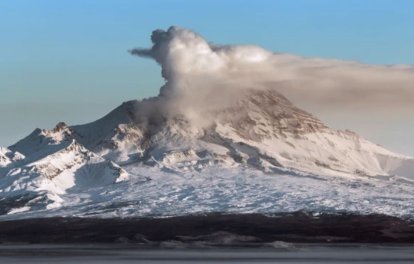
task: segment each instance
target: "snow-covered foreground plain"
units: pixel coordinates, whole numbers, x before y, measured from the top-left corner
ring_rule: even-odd
[[[248,169],[242,170],[236,170],[217,168],[201,173],[194,172],[188,173],[180,173],[162,172],[157,168],[136,168],[132,167],[130,173],[136,175],[128,181],[121,182],[108,186],[93,188],[83,192],[69,190],[66,194],[61,195],[61,204],[55,208],[23,212],[26,208],[18,208],[1,217],[0,219],[9,219],[56,216],[111,217],[148,216],[153,217],[172,216],[213,212],[238,213],[260,213],[269,214],[279,212],[292,212],[300,210],[317,213],[336,213],[351,212],[361,214],[377,213],[412,218],[414,214],[414,184],[391,177],[376,179],[359,177],[347,177],[319,176],[303,173],[296,173],[288,171],[277,174],[268,174]]]

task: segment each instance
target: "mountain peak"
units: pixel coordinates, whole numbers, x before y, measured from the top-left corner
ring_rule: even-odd
[[[222,110],[216,114],[218,120],[216,122],[223,125],[228,124],[241,136],[250,139],[260,140],[266,138],[279,137],[283,137],[287,134],[292,134],[298,136],[302,134],[311,133],[327,129],[327,126],[318,119],[309,113],[300,109],[295,106],[287,99],[275,90],[265,89],[267,90],[252,90],[243,97],[233,106]]]

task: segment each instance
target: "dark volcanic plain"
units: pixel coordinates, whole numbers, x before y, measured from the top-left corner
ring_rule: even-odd
[[[277,241],[300,243],[414,243],[414,222],[384,215],[323,214],[316,216],[302,212],[270,215],[252,214],[235,215],[225,214],[192,215],[166,218],[110,218],[106,219],[98,218],[46,218],[5,221],[0,222],[0,243],[33,243],[38,244],[61,243],[132,243],[146,248],[179,247],[261,247]]]

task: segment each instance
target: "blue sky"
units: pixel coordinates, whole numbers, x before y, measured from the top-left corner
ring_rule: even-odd
[[[414,64],[414,1],[408,0],[267,0],[190,1],[186,0],[165,1],[101,0],[1,0],[0,8],[0,145],[9,145],[37,127],[49,128],[59,121],[64,120],[71,124],[86,122],[102,116],[123,101],[156,95],[162,83],[159,67],[151,60],[139,59],[128,54],[127,50],[134,47],[150,47],[149,37],[152,30],[177,25],[195,30],[212,42],[222,44],[255,44],[274,51],[294,53],[299,55],[353,60],[371,64]]]

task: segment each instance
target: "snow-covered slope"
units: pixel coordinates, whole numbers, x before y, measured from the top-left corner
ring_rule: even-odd
[[[314,116],[297,108],[277,92],[267,90],[248,93],[233,104],[205,115],[214,115],[214,122],[204,126],[195,125],[183,116],[165,117],[162,113],[148,109],[156,109],[160,97],[149,100],[126,102],[103,118],[92,123],[70,127],[61,122],[52,130],[37,129],[27,137],[6,149],[2,148],[0,154],[0,212],[7,218],[55,215],[102,216],[169,215],[218,211],[245,212],[265,212],[302,210],[319,211],[356,211],[364,213],[377,212],[414,217],[414,212],[411,205],[414,201],[414,162],[412,158],[393,153],[360,137],[353,132],[330,129]]]
[[[106,160],[83,147],[74,140],[66,140],[62,137],[55,137],[56,141],[47,141],[56,135],[56,131],[52,131],[47,137],[45,130],[38,136],[46,141],[38,141],[38,145],[33,142],[32,149],[22,147],[21,150],[25,152],[27,156],[5,166],[0,171],[0,213],[9,213],[33,210],[56,208],[62,206],[62,200],[60,195],[74,192],[78,193],[93,188],[110,185],[121,181],[128,180],[129,174],[119,166],[111,161]],[[22,143],[21,142],[13,148],[15,148]],[[33,137],[32,133],[29,137]]]
[[[14,152],[6,148],[0,147],[0,168],[5,167],[8,165],[13,162],[16,162],[24,158],[24,157],[22,154],[18,152]]]
[[[285,98],[274,90],[252,91],[233,104],[221,109],[204,114],[214,116],[214,122],[202,127],[193,124],[183,116],[168,118],[159,113],[153,114],[149,120],[147,111],[140,111],[147,102],[130,101],[125,103],[100,120],[86,125],[70,127],[59,123],[60,128],[48,132],[44,131],[36,135],[39,139],[33,140],[33,134],[10,148],[28,155],[28,149],[47,149],[42,145],[47,144],[48,148],[53,148],[63,138],[73,138],[89,149],[106,158],[122,164],[134,163],[151,165],[156,164],[173,169],[198,170],[209,164],[219,163],[228,166],[247,166],[266,171],[281,167],[299,170],[316,174],[381,176],[398,174],[398,176],[414,179],[414,163],[412,158],[397,154],[367,140],[350,131],[341,131],[330,129],[314,116],[294,106]],[[26,141],[37,142],[35,146],[27,144]],[[157,106],[156,98],[152,103]]]

